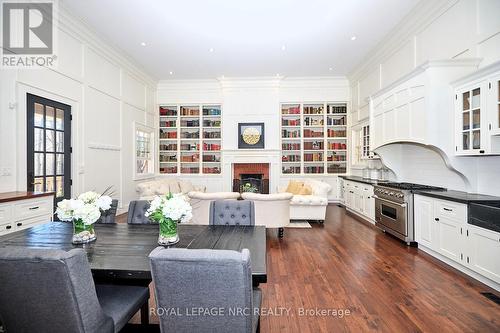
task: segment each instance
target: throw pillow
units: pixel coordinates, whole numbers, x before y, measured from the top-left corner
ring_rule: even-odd
[[[288,188],[287,186],[286,192],[294,194],[299,194],[300,191],[304,184],[304,183],[299,181],[291,180],[290,182],[289,180]]]
[[[299,195],[312,195],[312,190],[311,186],[307,185],[304,185],[300,190]]]

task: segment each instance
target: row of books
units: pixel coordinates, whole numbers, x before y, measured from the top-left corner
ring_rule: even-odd
[[[304,153],[303,157],[305,162],[314,162],[319,161],[317,162],[323,161],[323,153],[319,152],[320,153]]]
[[[346,161],[346,155],[339,155],[333,154],[335,155],[328,155],[327,157],[327,161]]]
[[[181,126],[184,127],[199,127],[200,125],[200,123],[198,119],[194,119],[196,120],[181,120]]]
[[[181,167],[181,173],[186,174],[195,174],[199,173],[199,167]]]
[[[213,167],[203,167],[203,173],[208,174],[220,174],[221,172],[220,167],[215,166]]]
[[[346,143],[336,142],[328,142],[327,145],[327,149],[336,150],[345,150],[347,147]]]
[[[177,131],[166,131],[160,130],[160,139],[173,139],[177,138]]]
[[[159,172],[163,174],[168,173],[177,173],[177,166],[160,166],[159,171]]]
[[[327,120],[327,125],[334,125],[338,126],[341,125],[345,125],[346,123],[346,118],[344,117],[338,118],[334,118],[328,117]]]
[[[205,119],[203,121],[203,126],[206,127],[220,127],[221,125],[221,120],[217,120]]]
[[[171,109],[163,107],[161,107],[160,106],[159,111],[160,116],[177,116],[177,109]]]
[[[176,151],[177,149],[177,144],[173,143],[167,144],[160,143],[159,148],[160,151]]]
[[[282,109],[282,114],[300,114],[300,106],[298,105],[294,106],[284,107]]]
[[[283,166],[282,171],[283,174],[300,174],[300,166],[292,166],[286,165],[288,166]]]
[[[192,132],[184,131],[186,132],[181,132],[181,138],[190,139],[198,139],[200,135],[200,132],[198,131]]]
[[[303,109],[303,113],[306,114],[323,114],[324,107],[322,105],[320,106],[304,106]]]
[[[347,131],[345,129],[339,130],[328,129],[327,132],[328,137],[346,137]]]
[[[221,110],[218,108],[203,108],[203,115],[208,116],[206,115],[215,116],[220,116],[221,114]]]
[[[170,155],[164,154],[160,154],[159,159],[160,162],[177,162],[177,155],[175,154]]]
[[[176,127],[176,120],[164,120],[160,119],[160,127]]]
[[[324,167],[322,166],[305,166],[304,169],[304,173],[315,174],[320,173],[324,173]]]
[[[345,165],[332,164],[327,166],[327,172],[330,173],[346,173],[346,169]]]
[[[191,143],[184,143],[180,145],[180,149],[183,151],[198,151],[199,149],[199,144]]]
[[[329,114],[333,114],[346,113],[347,111],[347,107],[344,105],[336,106],[332,105],[328,105],[327,108],[327,113]]]
[[[220,144],[210,143],[203,143],[203,149],[206,151],[219,151],[221,149],[221,145]]]
[[[180,112],[181,116],[199,116],[199,108],[193,108],[185,107],[181,107],[181,108]]]
[[[304,129],[304,137],[306,138],[319,137],[323,137],[324,135],[323,131],[320,131],[308,129]]]
[[[282,150],[300,150],[300,143],[282,143]]]
[[[324,124],[324,120],[323,118],[313,117],[304,117],[304,125],[307,126],[321,126]]]
[[[221,138],[221,132],[219,131],[204,131],[203,136],[205,138]]]
[[[285,162],[300,162],[301,160],[300,155],[282,155],[282,161]]]
[[[190,155],[182,155],[181,158],[181,162],[198,162],[199,160],[199,154],[192,154]]]
[[[289,119],[283,118],[282,121],[282,126],[300,126],[300,119]]]
[[[205,162],[220,162],[220,156],[216,155],[206,154],[204,154],[202,160]]]
[[[322,150],[324,146],[324,142],[322,141],[314,141],[310,142],[304,142],[304,149],[307,150]]]
[[[282,129],[282,138],[295,138],[300,137],[300,130],[292,130]]]

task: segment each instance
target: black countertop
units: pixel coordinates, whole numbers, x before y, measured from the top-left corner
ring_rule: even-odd
[[[358,182],[371,185],[377,185],[385,183],[386,181],[375,180],[371,179],[367,179],[357,176],[340,175],[339,177],[344,179],[350,181]]]
[[[417,190],[412,193],[426,196],[446,200],[457,202],[465,204],[474,203],[482,203],[486,204],[495,203],[500,203],[500,197],[492,196],[488,195],[471,193],[460,191],[449,190],[443,191],[421,190]]]

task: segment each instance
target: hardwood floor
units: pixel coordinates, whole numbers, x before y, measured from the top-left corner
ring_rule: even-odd
[[[370,331],[395,332],[500,332],[500,306],[479,293],[486,291],[498,294],[490,288],[441,263],[437,260],[415,248],[410,248],[399,241],[347,215],[343,208],[332,205],[328,207],[325,225],[313,224],[311,229],[285,229],[285,239],[279,240],[275,230],[267,230],[268,266],[268,283],[260,285],[263,291],[263,308],[275,314],[261,316],[261,332],[361,332]],[[300,313],[301,309],[330,311],[330,313]],[[350,311],[350,315],[334,315],[333,310]],[[290,311],[288,316],[284,308]]]

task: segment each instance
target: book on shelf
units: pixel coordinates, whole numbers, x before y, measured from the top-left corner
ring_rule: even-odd
[[[221,125],[221,120],[205,119],[203,121],[203,126],[206,127],[220,127]]]
[[[315,174],[320,173],[324,173],[324,167],[322,166],[305,166],[304,169],[304,173],[313,173]]]
[[[180,150],[183,151],[198,151],[199,149],[199,144],[197,143],[182,143],[180,146]]]
[[[163,143],[160,143],[159,148],[160,151],[176,151],[177,149],[177,144],[175,143],[171,143],[167,144]]]
[[[317,152],[319,153],[304,153],[303,156],[305,162],[322,162],[323,160],[323,153],[321,152]]]
[[[346,120],[345,116],[340,117],[342,118],[336,118],[328,117],[327,120],[327,125],[330,126],[345,126],[346,122]]]
[[[205,143],[204,141],[203,146],[203,150],[206,151],[219,151],[221,149],[221,145],[220,144],[210,143]]]
[[[323,131],[314,130],[310,129],[304,129],[304,138],[310,138],[319,137],[323,137],[324,135]]]
[[[161,173],[177,173],[177,166],[160,166],[159,171]]]
[[[307,141],[305,142],[304,143],[304,150],[322,150],[324,146],[324,142],[322,141]]]
[[[294,105],[292,106],[282,106],[282,113],[283,115],[292,114],[300,114],[300,105]]]
[[[282,132],[282,138],[299,138],[300,136],[300,130],[293,130],[283,129]]]
[[[199,172],[199,167],[181,167],[181,173],[190,174],[200,173]]]
[[[307,114],[323,114],[324,107],[322,106],[324,105],[320,105],[316,106],[304,106],[303,108],[304,112],[302,113]]]
[[[162,129],[160,129],[160,139],[176,139],[177,137],[177,131],[166,131]]]
[[[304,125],[307,126],[321,126],[324,124],[324,120],[323,118],[313,117],[304,117]]]
[[[328,137],[346,137],[347,131],[343,129],[338,129],[336,130],[332,129],[328,129],[327,132]]]
[[[190,120],[182,119],[180,123],[181,123],[181,127],[199,127],[200,125],[200,123],[198,119]]]
[[[181,138],[186,139],[199,139],[199,131],[191,132],[187,131],[183,131],[182,133],[181,131]]]
[[[218,167],[203,167],[203,173],[208,174],[220,174],[221,172],[220,168]]]
[[[300,126],[300,120],[299,118],[295,119],[289,119],[283,118],[282,121],[282,126]]]
[[[346,150],[347,146],[347,144],[342,142],[328,142],[327,145],[327,149],[332,150]]]
[[[206,116],[220,116],[221,114],[221,109],[216,107],[203,107],[203,115]]]
[[[282,150],[300,150],[301,148],[300,143],[282,143]]]
[[[200,114],[199,108],[197,107],[181,107],[180,112],[181,116],[199,116]]]
[[[177,116],[177,108],[161,107],[160,105],[159,111],[159,115],[162,116]]]
[[[283,166],[282,171],[283,174],[300,174],[300,166]]]
[[[175,128],[176,126],[176,120],[166,120],[160,119],[160,127],[170,127]]]
[[[219,131],[204,131],[203,136],[204,138],[211,139],[220,139],[221,137],[221,132]]]
[[[202,159],[204,163],[205,162],[220,162],[220,156],[209,154],[204,154]]]
[[[282,155],[282,162],[300,162],[301,160],[300,155]]]
[[[181,162],[190,163],[194,162],[198,162],[199,160],[199,155],[197,154],[193,154],[189,155],[182,155],[181,158]]]
[[[347,112],[347,108],[346,105],[328,105],[327,108],[327,114],[342,114]]]

